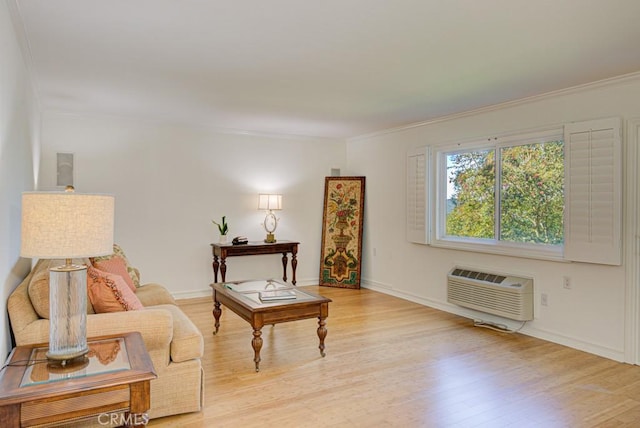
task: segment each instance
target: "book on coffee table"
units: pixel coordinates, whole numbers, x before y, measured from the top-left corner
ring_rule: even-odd
[[[259,292],[259,297],[262,302],[270,301],[285,300],[296,299],[296,294],[293,290],[281,289],[280,290],[276,289],[277,290],[267,290]]]

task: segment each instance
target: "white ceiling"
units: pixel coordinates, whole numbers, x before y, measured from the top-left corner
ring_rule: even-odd
[[[114,114],[200,124],[223,129],[343,138],[356,136],[640,71],[640,0],[37,0],[9,0],[16,15],[19,37],[23,37],[42,110]]]

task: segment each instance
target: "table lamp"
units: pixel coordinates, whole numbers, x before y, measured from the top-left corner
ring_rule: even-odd
[[[278,220],[273,212],[275,210],[282,210],[282,195],[278,194],[259,194],[259,198],[258,209],[267,211],[263,225],[267,234],[266,238],[263,242],[270,243],[275,243],[276,241],[274,234],[277,227]]]
[[[85,355],[88,351],[86,332],[87,294],[87,265],[73,265],[72,259],[92,257],[111,254],[113,250],[114,210],[114,197],[109,195],[85,194],[74,193],[70,185],[65,192],[25,192],[22,196],[21,257],[48,259],[65,259],[65,265],[50,268],[49,289],[50,310],[49,347],[46,355],[50,362],[64,366],[69,362]]]

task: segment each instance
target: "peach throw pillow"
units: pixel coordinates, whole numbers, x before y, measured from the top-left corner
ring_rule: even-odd
[[[87,273],[87,279],[88,295],[96,313],[114,312],[144,309],[143,305],[121,276],[99,270],[94,267],[89,267]]]
[[[128,272],[135,286],[138,287],[140,286],[140,276],[139,271],[135,268],[131,266],[123,250],[119,245],[114,243],[113,247],[114,253],[110,255],[91,258],[90,260],[92,264],[104,260],[110,259],[116,256],[121,257],[124,261]]]
[[[131,291],[135,293],[136,287],[131,277],[128,272],[127,267],[126,261],[122,257],[118,256],[113,256],[112,258],[103,260],[97,260],[93,262],[93,266],[100,271],[109,273],[120,276],[125,282],[131,290]]]

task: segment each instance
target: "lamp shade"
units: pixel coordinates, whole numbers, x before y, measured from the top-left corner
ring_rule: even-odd
[[[261,210],[282,210],[282,195],[278,194],[259,194],[259,198],[258,209]]]
[[[111,254],[113,250],[114,216],[115,201],[113,196],[107,195],[52,192],[27,192],[22,195],[21,257],[52,259],[69,259],[90,257]]]

